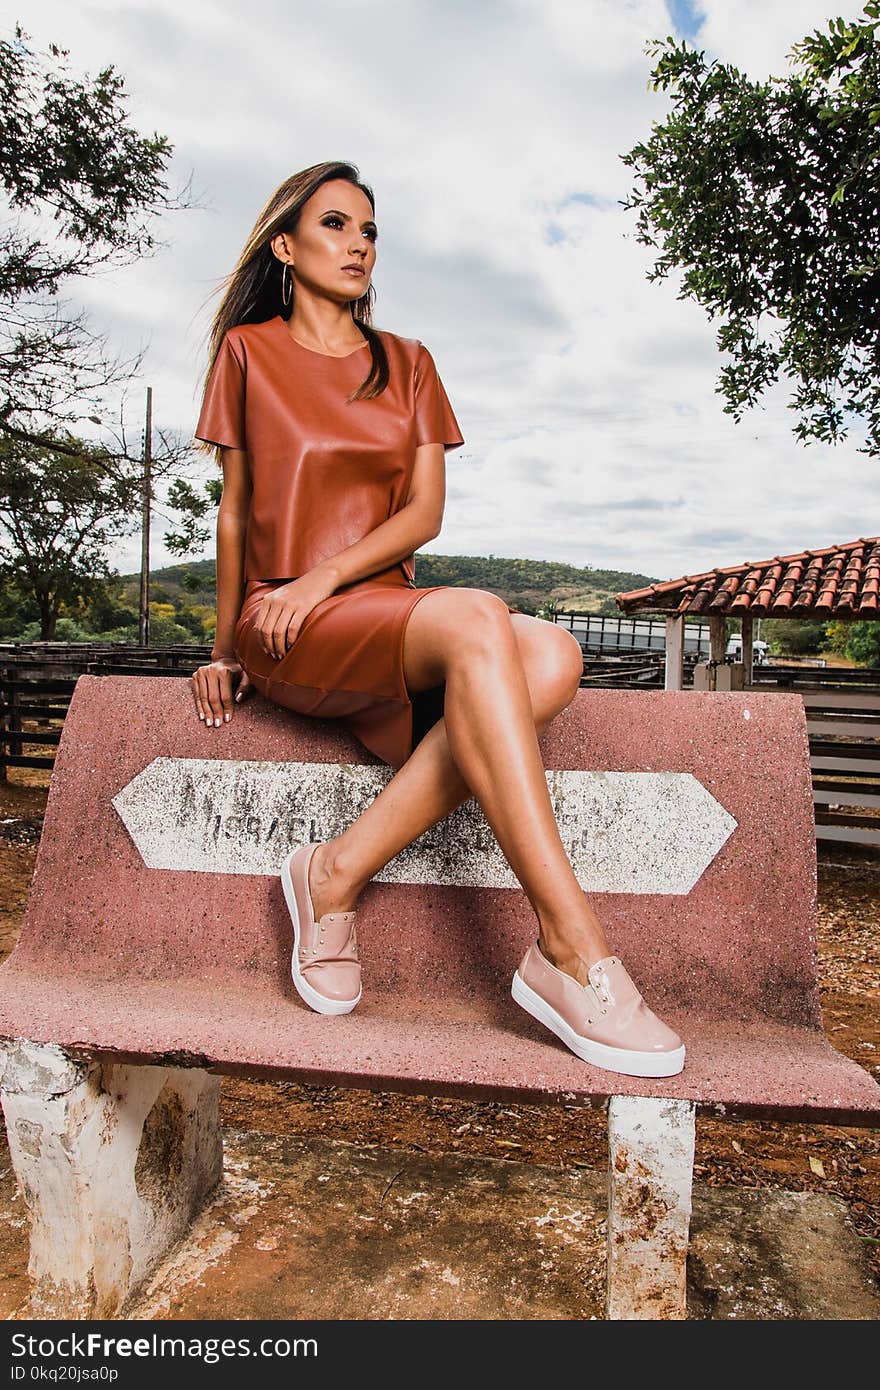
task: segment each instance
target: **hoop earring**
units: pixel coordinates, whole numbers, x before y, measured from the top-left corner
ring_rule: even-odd
[[[282,295],[282,303],[285,307],[291,302],[292,296],[292,275],[288,274],[290,267],[289,263],[285,262],[283,266],[281,287]],[[285,298],[285,277],[287,277],[287,282],[289,286],[289,290]]]

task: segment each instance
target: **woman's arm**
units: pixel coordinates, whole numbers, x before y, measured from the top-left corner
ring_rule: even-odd
[[[250,473],[246,451],[222,448],[224,482],[217,520],[217,557],[216,561],[217,623],[210,663],[199,667],[190,678],[199,719],[204,721],[206,727],[216,727],[232,718],[234,678],[239,677],[235,700],[240,701],[250,688],[249,678],[240,666],[234,651],[234,632],[241,611],[244,589],[244,559],[248,516],[251,494]]]
[[[234,656],[234,631],[241,609],[244,593],[244,559],[247,524],[252,490],[247,453],[223,447],[222,456],[224,481],[217,519],[216,573],[217,619],[215,637],[211,655],[213,660]]]
[[[403,508],[354,544],[316,566],[315,570],[332,577],[335,588],[348,584],[390,567],[420,548],[424,542],[437,536],[441,530],[445,503],[445,451],[442,443],[428,443],[417,447],[409,491]]]

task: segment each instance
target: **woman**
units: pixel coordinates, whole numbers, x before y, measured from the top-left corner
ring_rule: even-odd
[[[361,816],[336,839],[299,845],[284,863],[281,878],[294,929],[291,977],[303,1000],[322,1014],[348,1013],[362,998],[354,919],[359,894],[374,875],[405,847],[470,796],[475,797],[537,915],[538,933],[513,977],[513,997],[587,1062],[632,1075],[665,1076],[682,1070],[685,1050],[678,1036],[651,1012],[611,948],[565,854],[552,806],[537,737],[573,698],[583,673],[580,643],[559,626],[518,613],[489,591],[443,586],[414,588],[414,551],[441,531],[445,497],[445,451],[464,442],[431,354],[422,343],[371,326],[377,234],[373,194],[348,163],[327,162],[286,179],[264,208],[230,277],[213,325],[208,381],[195,437],[217,449],[224,480],[217,527],[217,629],[211,660],[191,677],[196,710],[209,729],[231,719],[234,702],[253,690],[296,713],[338,720],[397,772]]]

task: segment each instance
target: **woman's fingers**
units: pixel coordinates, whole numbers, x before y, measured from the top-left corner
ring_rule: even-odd
[[[204,721],[206,727],[213,726],[216,717],[215,712],[215,687],[212,683],[212,670],[208,665],[199,668],[193,677],[196,693],[196,704],[200,720]]]
[[[221,668],[212,664],[198,668],[191,678],[195,704],[199,719],[203,721],[206,727],[214,728],[231,719],[233,706],[232,672],[226,667]]]
[[[293,644],[296,638],[300,624],[297,609],[284,611],[279,615],[274,633],[276,650],[279,654],[279,658],[284,656]]]
[[[275,653],[273,640],[274,620],[274,610],[271,599],[265,599],[261,605],[261,611],[259,619],[255,624],[262,648],[268,656],[275,658]]]
[[[295,640],[300,625],[298,621],[298,608],[286,602],[274,603],[269,599],[258,627],[263,647],[267,654],[275,660],[281,660]]]
[[[285,635],[287,623],[286,613],[282,610],[273,612],[273,623],[269,638],[271,655],[278,661],[284,656],[286,650]]]
[[[235,694],[235,701],[240,703],[249,696],[253,694],[255,688],[246,671],[242,670],[240,679]]]
[[[191,685],[193,692],[194,701],[199,720],[204,720],[206,713],[206,709],[202,679],[202,668],[198,668],[193,674],[191,678]]]
[[[216,727],[231,717],[232,701],[231,676],[227,670],[218,670],[215,666],[207,667],[208,712],[208,719]]]

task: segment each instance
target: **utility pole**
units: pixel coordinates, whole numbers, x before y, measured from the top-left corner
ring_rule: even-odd
[[[152,408],[152,388],[148,385],[146,399],[146,415],[143,452],[142,530],[139,617],[139,641],[141,646],[148,646],[150,637],[149,606],[150,525],[151,515],[151,430]]]

